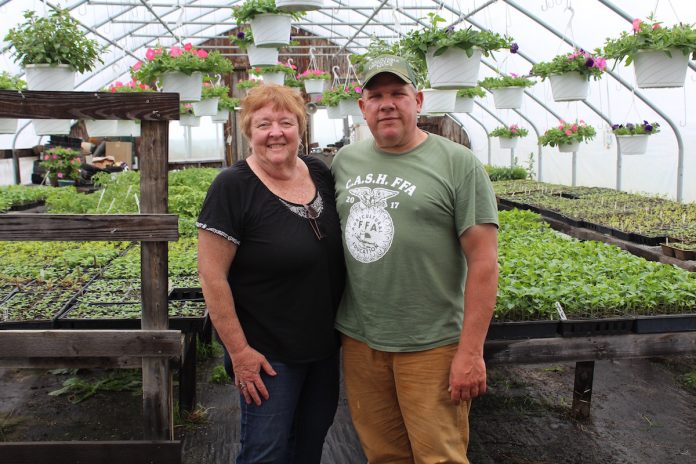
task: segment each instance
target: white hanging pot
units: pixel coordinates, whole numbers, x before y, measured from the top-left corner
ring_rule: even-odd
[[[424,96],[421,113],[425,114],[434,113],[446,113],[454,111],[457,90],[448,90],[426,89],[422,91]]]
[[[85,126],[89,137],[109,137],[117,135],[118,120],[85,120]]]
[[[270,66],[278,64],[278,58],[279,52],[277,48],[267,47],[263,48],[252,45],[249,45],[246,51],[249,61],[251,67],[262,66]]]
[[[302,11],[307,11],[318,10],[323,7],[323,0],[275,0],[276,7],[280,10],[289,12]]]
[[[304,85],[306,93],[310,95],[315,94],[320,94],[324,92],[325,85],[327,81],[323,79],[308,79],[304,81]]]
[[[351,99],[343,99],[345,100],[340,100],[339,105],[339,110],[343,117],[350,116],[358,116],[362,117],[362,113],[359,107],[358,101]]]
[[[192,103],[194,115],[199,116],[215,116],[217,113],[219,97],[212,97],[214,98],[200,100],[202,101]]]
[[[267,73],[261,74],[261,78],[264,84],[284,85],[285,73],[281,72],[275,72],[271,73]]]
[[[250,22],[255,46],[260,47],[279,47],[286,46],[290,43],[291,25],[291,16],[287,15],[271,14],[261,14],[255,16]]]
[[[435,48],[432,48],[426,55],[426,62],[428,70],[428,77],[432,88],[437,89],[456,89],[468,87],[475,87],[477,84],[482,52],[480,48],[474,48],[472,56],[468,57],[463,49],[455,47],[450,47],[445,52],[438,56],[434,56]]]
[[[212,116],[211,119],[214,123],[224,123],[228,121],[229,115],[230,114],[229,110],[224,109],[226,110],[218,110],[216,114],[217,115]]]
[[[0,134],[12,134],[16,133],[18,125],[18,119],[0,118]]]
[[[73,91],[75,87],[75,77],[76,73],[69,65],[61,64],[57,65],[39,64],[25,65],[27,90],[40,91]]]
[[[501,149],[514,149],[517,145],[519,138],[520,137],[509,137],[511,138],[503,137],[498,137],[499,141],[499,145]]]
[[[517,109],[521,108],[524,89],[524,87],[502,87],[500,88],[489,89],[493,94],[495,107],[498,109]]]
[[[645,134],[639,134],[637,135],[618,135],[616,136],[620,151],[622,155],[640,155],[646,153],[649,135]]]
[[[338,105],[334,106],[328,106],[326,107],[328,119],[343,119],[344,117],[342,114]]]
[[[163,92],[168,92],[179,93],[180,97],[180,101],[200,101],[201,97],[203,75],[199,72],[195,72],[190,75],[185,74],[177,71],[178,72],[167,72],[162,75],[162,88]]]
[[[689,54],[684,55],[681,49],[671,48],[670,50],[671,57],[662,51],[644,50],[639,50],[634,59],[634,69],[638,88],[652,88],[683,87],[685,80],[688,63]]]
[[[578,151],[580,142],[576,141],[568,144],[562,144],[558,145],[558,148],[559,152],[568,153],[576,152]]]
[[[186,114],[181,114],[179,122],[180,126],[196,127],[200,126],[200,117],[194,115]]]
[[[31,119],[35,134],[39,136],[44,135],[67,135],[70,133],[71,125],[71,119],[59,119],[55,120],[47,119]]]
[[[457,96],[455,100],[455,106],[453,112],[456,113],[469,113],[473,112],[474,101],[474,97],[461,97]]]
[[[554,101],[559,102],[583,100],[587,98],[589,87],[589,78],[584,76],[578,72],[575,71],[558,75],[550,75],[549,78],[551,85],[552,93]]]

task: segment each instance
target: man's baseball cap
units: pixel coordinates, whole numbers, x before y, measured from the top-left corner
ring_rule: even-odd
[[[408,84],[416,85],[417,80],[414,71],[408,62],[404,59],[398,56],[392,55],[380,55],[366,62],[364,67],[362,83],[363,87],[367,87],[372,79],[379,74],[384,73],[390,73],[396,76]]]

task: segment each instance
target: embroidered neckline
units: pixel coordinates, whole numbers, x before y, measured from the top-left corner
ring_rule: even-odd
[[[291,212],[303,218],[308,218],[307,212],[303,205],[299,205],[288,202],[279,197],[277,197],[279,201],[285,205]],[[317,194],[314,200],[309,205],[316,211],[318,216],[320,217],[323,210],[323,201],[320,193],[317,188]]]

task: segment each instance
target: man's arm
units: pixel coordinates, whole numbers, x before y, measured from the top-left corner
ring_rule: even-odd
[[[462,400],[469,400],[486,392],[486,368],[483,356],[484,343],[495,305],[498,281],[497,242],[497,227],[493,224],[479,224],[469,228],[459,238],[460,244],[467,260],[468,272],[465,285],[464,312],[463,326],[458,348],[452,363],[450,373],[450,392],[452,401],[458,403]]]

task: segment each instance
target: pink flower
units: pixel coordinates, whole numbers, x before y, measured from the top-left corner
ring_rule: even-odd
[[[142,66],[142,62],[140,61],[138,61],[132,68],[133,71],[138,71],[141,67]]]
[[[204,50],[200,49],[201,50],[197,50],[197,55],[201,58],[207,58],[208,54],[208,52]]]
[[[190,51],[193,47],[191,43],[186,43],[184,46],[184,50],[186,51]]]
[[[49,155],[45,155],[44,158],[44,160],[49,160]]]
[[[150,48],[148,48],[145,54],[145,58],[146,57],[148,61],[152,61],[154,58],[156,54],[154,50]]]
[[[354,89],[355,92],[359,94],[363,93],[362,92],[362,88],[358,86],[357,85]]]
[[[177,47],[172,47],[170,50],[170,56],[171,56],[175,58],[180,56],[183,55],[183,52],[181,48]]]
[[[571,128],[572,131],[577,131],[578,129],[578,128],[577,124],[573,124]]]
[[[560,124],[564,125],[566,124],[564,120],[562,119],[559,120]]]
[[[581,120],[579,121],[581,125],[584,125],[585,123],[585,121],[583,120]]]
[[[568,136],[572,136],[573,134],[573,132],[572,131],[568,129],[568,130],[565,131],[565,134]]]
[[[136,86],[136,84],[134,80],[132,80],[128,83],[128,87],[133,88],[137,87]]]
[[[56,160],[58,159],[58,155],[57,154],[53,154],[52,157],[52,159]]]
[[[65,175],[61,172],[58,172],[57,175],[58,178],[63,178],[64,176]]]
[[[601,57],[596,57],[594,61],[594,66],[602,71],[604,71],[606,67],[606,59],[605,59]]]
[[[513,134],[518,132],[518,130],[516,128],[512,127],[510,129],[511,134],[512,132]]]
[[[518,77],[519,76],[515,73],[510,73],[510,76],[514,78]]]
[[[653,30],[659,29],[661,27],[660,24],[656,23],[657,24],[653,24],[652,29]]]
[[[121,81],[117,81],[114,83],[114,87],[118,88],[123,87],[123,83]]]
[[[642,22],[641,20],[636,18],[637,19],[634,19],[632,23],[632,27],[634,32],[635,33],[639,32]]]

